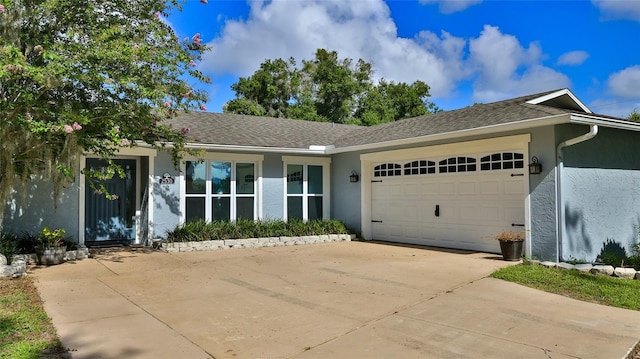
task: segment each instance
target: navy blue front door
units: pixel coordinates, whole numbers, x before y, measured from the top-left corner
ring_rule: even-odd
[[[119,240],[126,241],[133,241],[135,237],[136,188],[136,160],[130,159],[118,159],[113,161],[121,166],[125,174],[124,179],[115,174],[111,179],[101,181],[113,198],[109,199],[103,194],[92,188],[88,182],[85,185],[85,241]],[[98,170],[106,166],[106,162],[98,159],[86,159],[86,165],[87,169]]]

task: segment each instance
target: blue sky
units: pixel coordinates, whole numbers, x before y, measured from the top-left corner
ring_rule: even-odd
[[[401,82],[425,81],[431,88],[432,101],[445,110],[460,108],[478,102],[484,103],[568,86],[594,113],[625,117],[636,108],[640,111],[640,0],[577,1],[411,0],[392,1],[374,0],[208,0],[208,5],[192,0],[185,4],[182,12],[174,12],[166,19],[181,38],[199,33],[212,49],[197,66],[212,78],[213,84],[206,87],[210,94],[207,111],[221,112],[223,104],[235,97],[229,86],[241,77],[249,76],[267,59],[294,57],[298,61],[312,58],[317,47],[337,51],[341,58],[362,59],[373,64],[376,77]]]

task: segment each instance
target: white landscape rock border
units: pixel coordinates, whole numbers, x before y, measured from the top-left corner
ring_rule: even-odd
[[[228,249],[249,248],[272,247],[300,245],[355,240],[356,234],[331,234],[329,235],[303,236],[295,237],[281,236],[283,237],[269,237],[241,239],[217,240],[186,242],[162,242],[160,248],[165,251],[170,253],[181,252],[222,250]]]
[[[526,264],[535,265],[541,265],[547,267],[555,267],[568,270],[573,269],[578,271],[591,273],[595,275],[604,275],[630,279],[640,280],[640,271],[636,271],[634,268],[618,267],[614,267],[610,265],[598,264],[594,265],[590,264],[572,264],[564,262],[557,263],[550,261],[544,261],[542,262],[534,260],[529,260]]]
[[[15,278],[22,277],[27,275],[27,266],[37,264],[37,258],[34,252],[31,254],[22,254],[14,255],[12,258],[11,264],[7,264],[7,260],[4,255],[0,254],[0,277],[11,277]],[[89,258],[89,251],[87,247],[83,246],[78,246],[78,249],[74,250],[68,250],[65,255],[64,261],[73,261]]]

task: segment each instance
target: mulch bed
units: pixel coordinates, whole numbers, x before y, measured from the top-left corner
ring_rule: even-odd
[[[640,342],[637,343],[635,347],[627,357],[627,359],[640,359]]]

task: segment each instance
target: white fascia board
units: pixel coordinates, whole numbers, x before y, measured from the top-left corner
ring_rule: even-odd
[[[333,145],[310,145],[309,148],[309,150],[320,150],[325,151],[330,150],[335,148],[335,146]]]
[[[597,125],[605,127],[612,128],[634,131],[640,131],[640,123],[636,123],[628,121],[605,118],[600,117],[596,116],[592,116],[579,114],[573,114],[570,118],[570,122],[572,123],[590,125]]]
[[[525,130],[536,127],[540,127],[565,123],[569,122],[570,114],[561,114],[526,120],[502,124],[488,126],[465,130],[444,133],[410,138],[369,144],[346,147],[339,148],[327,151],[327,154],[332,154],[356,151],[367,150],[420,143],[425,143],[436,141],[446,140],[479,135],[488,135],[502,132],[511,131]]]
[[[230,145],[204,144],[200,143],[187,143],[184,147],[192,149],[213,150],[221,151],[240,152],[250,152],[273,153],[291,153],[300,154],[323,155],[327,153],[324,147],[321,149],[304,149],[292,148],[270,147],[252,146]]]
[[[136,142],[136,146],[132,147],[118,147],[114,152],[114,156],[140,156],[157,157],[157,149],[145,143],[140,143]],[[85,151],[83,154],[84,156],[93,157],[97,157],[93,151]]]
[[[563,89],[553,93],[530,100],[525,103],[527,103],[536,105],[553,99],[564,95],[568,95],[582,110],[588,113],[592,113],[592,111],[583,103],[568,89]]]

